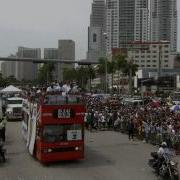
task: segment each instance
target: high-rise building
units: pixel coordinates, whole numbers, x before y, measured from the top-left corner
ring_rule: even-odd
[[[5,77],[14,76],[15,78],[15,66],[16,62],[10,61],[6,61],[2,63],[1,66],[1,70],[3,77]],[[16,56],[12,55],[8,57],[13,58]]]
[[[29,62],[18,62],[17,60],[16,65],[16,71],[15,75],[16,79],[21,80],[33,80],[37,78],[37,73],[38,69],[37,64],[36,64]],[[41,58],[41,49],[39,48],[32,48],[20,47],[18,48],[17,57],[20,58]]]
[[[105,0],[93,0],[92,7],[92,11],[90,17],[90,25],[88,28],[88,46],[87,59],[88,59],[92,61],[98,61],[99,58],[105,56],[105,41],[106,15],[106,9]]]
[[[135,35],[134,40],[136,41],[147,42],[150,38],[150,27],[149,10],[149,0],[135,0],[135,28],[134,37]]]
[[[58,59],[58,49],[56,48],[44,48],[44,59]]]
[[[128,43],[134,41],[148,41],[149,39],[149,5],[148,0],[107,0],[106,7],[106,23],[107,39],[106,50],[109,54],[110,53],[112,48],[122,48],[127,47]]]
[[[134,63],[138,65],[139,69],[155,69],[158,71],[162,69],[173,69],[174,67],[174,59],[175,55],[171,52],[170,43],[168,42],[153,42],[147,41],[149,42],[134,42],[130,44],[131,48],[130,47],[128,51],[128,55],[130,58],[131,56],[134,61]]]
[[[72,40],[59,40],[58,43],[58,58],[62,60],[66,60],[69,61],[67,60],[75,61],[75,42]],[[63,79],[63,70],[66,68],[73,68],[76,66],[73,64],[58,64],[56,71],[57,73],[57,80],[62,81]]]
[[[174,51],[176,51],[177,47],[177,1],[175,0],[152,0],[150,1],[151,11],[150,15],[151,25],[151,41],[163,41],[161,40],[169,41],[171,46],[171,50]]]

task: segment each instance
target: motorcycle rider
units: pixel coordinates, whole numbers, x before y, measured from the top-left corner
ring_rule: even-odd
[[[157,152],[157,156],[158,156],[156,165],[157,165],[156,171],[157,169],[157,174],[159,174],[159,170],[161,167],[165,159],[164,160],[164,155],[169,152],[168,151],[167,143],[166,142],[162,142],[162,143],[158,151]]]
[[[4,163],[5,161],[5,152],[4,154],[3,149],[4,143],[2,138],[0,138],[0,155]]]
[[[166,142],[162,142],[161,146],[160,147],[157,152],[152,152],[151,155],[154,159],[153,167],[157,170],[157,174],[159,172],[159,168],[160,168],[162,164],[164,159],[163,156],[167,151],[167,143]]]
[[[5,137],[6,130],[6,126],[7,120],[5,115],[4,117],[0,118],[0,138],[2,138],[3,142],[5,142],[6,136]]]
[[[162,157],[166,152],[167,154],[168,148],[167,147],[167,143],[166,142],[162,142],[162,143],[157,153],[159,157]]]

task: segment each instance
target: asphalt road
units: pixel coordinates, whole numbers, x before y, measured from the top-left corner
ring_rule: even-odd
[[[45,166],[40,163],[35,159],[29,155],[25,147],[25,143],[21,136],[21,122],[9,122],[7,129],[7,140],[6,145],[7,151],[7,162],[4,164],[0,163],[0,180],[155,180],[157,179],[150,168],[148,167],[147,162],[150,152],[158,149],[150,145],[138,141],[132,142],[128,140],[127,136],[117,132],[106,131],[94,132],[95,133],[86,132],[86,156],[85,160],[80,161],[66,162],[62,162]]]

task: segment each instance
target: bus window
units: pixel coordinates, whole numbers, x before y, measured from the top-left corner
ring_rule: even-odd
[[[80,97],[76,96],[68,96],[68,104],[79,104],[81,101]]]
[[[53,95],[47,95],[49,96],[45,96],[44,100],[44,104],[47,105],[62,105],[66,104],[66,97],[65,96]]]
[[[72,124],[68,125],[48,125],[44,126],[43,134],[43,138],[45,142],[49,142],[53,143],[58,142],[62,142],[70,140],[82,140],[82,125],[80,124]]]

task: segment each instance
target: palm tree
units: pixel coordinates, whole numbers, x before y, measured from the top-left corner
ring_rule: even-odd
[[[131,61],[128,61],[124,67],[123,69],[123,73],[124,73],[129,76],[129,89],[131,95],[132,93],[132,77],[134,77],[135,76],[137,71],[138,71],[138,65],[133,63],[132,59]]]
[[[87,67],[89,79],[89,89],[91,92],[91,87],[92,81],[96,76],[94,67],[93,66],[89,66]]]
[[[40,83],[44,83],[45,81],[50,82],[54,79],[53,78],[52,72],[53,72],[55,68],[54,63],[44,63],[42,67],[41,66],[38,72],[38,80]]]
[[[126,57],[125,55],[121,54],[114,56],[113,59],[114,60],[116,64],[116,68],[118,71],[118,89],[120,93],[120,72],[123,72],[125,67],[126,67],[127,62]]]
[[[89,73],[90,75],[89,70],[87,67],[81,66],[78,68],[77,69],[77,76],[78,82],[82,85],[80,86],[84,89],[85,88],[89,78]]]
[[[107,69],[109,74],[111,74],[111,84],[112,90],[113,92],[114,80],[114,74],[116,71],[116,64],[114,60],[112,61],[108,61],[107,64],[108,69]]]
[[[105,68],[106,70],[106,64],[107,58],[100,58],[99,60],[99,64],[97,66],[97,72],[100,76],[101,82],[101,86],[105,91],[106,85],[104,82],[108,83],[106,81],[106,73]]]
[[[74,68],[65,68],[63,71],[63,78],[66,82],[68,80],[69,81],[76,80],[76,82],[78,78],[77,77],[77,70]]]

